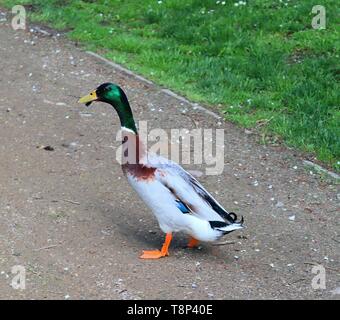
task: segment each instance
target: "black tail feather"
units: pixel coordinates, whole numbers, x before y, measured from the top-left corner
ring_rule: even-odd
[[[232,224],[232,223],[236,223],[243,224],[244,220],[243,216],[241,216],[241,220],[237,221],[238,217],[234,212],[230,212],[228,213],[223,215],[223,216],[228,222]]]
[[[214,229],[226,227],[228,224],[226,222],[218,221],[209,221],[211,228]]]

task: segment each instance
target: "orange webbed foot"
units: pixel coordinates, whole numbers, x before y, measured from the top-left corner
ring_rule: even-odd
[[[143,254],[139,257],[142,259],[157,259],[161,258],[165,256],[167,256],[170,254],[167,252],[163,253],[159,250],[155,250],[145,251],[143,249]]]
[[[189,242],[187,246],[188,248],[192,249],[197,247],[199,242],[198,240],[192,237],[190,237]]]
[[[161,250],[155,250],[147,251],[143,251],[143,254],[139,257],[142,259],[158,259],[169,255],[168,249],[172,239],[172,235],[171,233],[167,233],[166,236],[166,238]]]

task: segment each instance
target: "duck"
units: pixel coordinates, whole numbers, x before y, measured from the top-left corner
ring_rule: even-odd
[[[100,85],[86,96],[80,98],[78,102],[89,106],[94,102],[101,102],[109,104],[115,109],[120,120],[122,137],[122,170],[129,183],[139,196],[150,209],[158,221],[159,227],[165,234],[165,241],[159,250],[143,250],[140,259],[159,259],[169,255],[169,249],[174,233],[183,232],[189,236],[188,248],[196,248],[200,242],[213,242],[217,241],[230,232],[243,228],[244,221],[243,216],[239,221],[235,213],[226,211],[212,196],[195,177],[185,170],[177,163],[162,156],[148,152],[140,137],[128,99],[124,91],[119,85],[108,82]]]

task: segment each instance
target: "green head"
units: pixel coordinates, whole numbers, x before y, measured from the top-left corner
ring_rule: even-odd
[[[117,112],[121,122],[121,126],[131,130],[137,134],[137,130],[131,109],[126,95],[122,89],[118,85],[111,83],[102,84],[89,94],[81,98],[78,102],[81,103],[85,103],[88,107],[92,102],[97,101],[104,102],[112,105]]]

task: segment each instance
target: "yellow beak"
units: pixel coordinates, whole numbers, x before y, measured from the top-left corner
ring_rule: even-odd
[[[84,104],[97,100],[97,98],[98,100],[97,95],[95,90],[93,91],[89,94],[83,97],[78,100],[78,103],[86,103]]]

